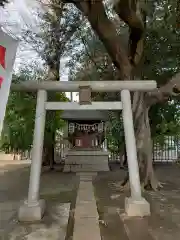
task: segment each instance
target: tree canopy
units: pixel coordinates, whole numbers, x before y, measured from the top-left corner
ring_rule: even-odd
[[[34,125],[35,117],[36,97],[36,93],[16,92],[11,92],[9,97],[6,114],[3,132],[1,142],[1,148],[5,150],[12,151],[21,151],[30,150],[32,146]],[[45,77],[46,73],[43,69],[39,69],[34,65],[24,67],[26,68],[21,69],[19,73],[13,75],[13,83],[16,83],[24,81],[31,81],[32,79],[40,81]],[[45,137],[46,137],[48,142],[50,132],[57,129],[63,130],[62,129],[64,125],[64,121],[60,117],[60,111],[57,111],[54,120],[46,123]],[[67,99],[63,93],[62,94],[56,93],[56,99],[62,101],[67,101]]]
[[[112,3],[113,7],[105,1],[92,1],[50,0],[47,7],[40,20],[40,32],[30,35],[32,45],[35,42],[38,51],[48,67],[48,79],[55,80],[59,80],[59,72],[60,60],[63,54],[73,56],[69,64],[70,70],[70,80],[92,80],[96,79],[100,80],[115,79],[121,80],[150,79],[156,80],[158,84],[158,88],[146,93],[140,92],[132,93],[132,103],[136,141],[140,171],[145,173],[141,179],[145,179],[145,184],[157,189],[159,183],[155,180],[152,164],[152,145],[151,136],[156,137],[157,132],[161,134],[169,134],[175,132],[175,128],[173,124],[179,129],[179,110],[180,74],[175,74],[179,72],[179,39],[180,33],[177,24],[178,6],[175,1],[170,0],[158,1],[148,1],[144,2],[136,0],[119,0]],[[94,94],[93,98],[98,99],[102,99],[120,100],[120,94],[108,94]],[[120,125],[119,114],[115,120],[116,126]],[[73,14],[74,6],[78,9]],[[49,120],[55,117],[50,116]],[[173,14],[177,10],[177,15]],[[48,100],[52,100],[51,96]],[[26,36],[29,36],[29,31]]]
[[[179,63],[180,55],[180,41],[178,40],[180,36],[180,31],[175,28],[176,18],[174,14],[176,6],[174,1],[156,2],[156,8],[153,8],[152,2],[148,4],[150,13],[147,20],[144,53],[144,59],[143,66],[136,73],[137,77],[144,79],[152,79],[156,80],[159,86],[160,86],[166,83],[168,79],[180,70],[180,61]],[[86,29],[83,25],[78,32],[76,41],[79,41],[79,51],[72,52],[72,58],[68,64],[70,67],[70,80],[74,81],[79,80],[107,80],[111,79],[114,80],[119,78],[117,68],[114,68],[112,61],[103,45],[86,22]],[[168,102],[159,103],[153,106],[150,112],[150,119],[152,130],[152,136],[155,138],[160,135],[163,137],[167,134],[178,134],[180,113],[179,110],[179,96],[175,97],[171,96]],[[116,95],[108,94],[96,94],[95,98],[98,99],[117,99]],[[128,33],[125,27],[121,25],[120,29],[121,37],[126,47],[124,39],[128,40]],[[116,129],[117,131],[118,124],[116,124]],[[117,133],[116,136],[120,136]]]

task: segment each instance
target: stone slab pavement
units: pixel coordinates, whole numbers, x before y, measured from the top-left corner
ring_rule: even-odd
[[[74,218],[74,225],[73,240],[101,240],[101,237],[99,225],[99,216],[97,211],[96,200],[94,194],[94,188],[92,184],[92,176],[90,175],[85,174],[81,173],[80,176],[80,181],[79,188],[77,194],[76,204]]]
[[[98,211],[100,212],[101,206],[97,205],[97,200],[94,193],[95,189],[92,182],[95,177],[90,174],[84,173],[80,173],[80,182],[78,191],[77,195],[75,211],[74,218],[74,225],[73,240],[92,240],[99,240],[103,239],[112,240],[118,239],[125,240],[155,240],[151,235],[148,230],[147,221],[143,218],[127,218],[119,208],[117,207],[106,206],[105,210],[109,213],[101,218]],[[108,230],[105,235],[99,225],[103,225]],[[111,218],[114,220],[111,223]],[[104,185],[104,189],[106,188]]]

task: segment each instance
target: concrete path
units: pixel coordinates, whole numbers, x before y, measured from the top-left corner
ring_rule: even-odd
[[[94,189],[92,183],[92,177],[94,177],[90,174],[85,174],[81,173],[80,176],[80,183],[77,195],[75,211],[74,220],[74,227],[73,240],[101,240],[101,237],[99,225],[99,216],[97,210],[96,202],[94,194]]]

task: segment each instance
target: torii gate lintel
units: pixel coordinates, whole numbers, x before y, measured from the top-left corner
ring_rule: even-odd
[[[94,81],[90,82],[85,82],[29,82],[12,86],[12,89],[18,91],[38,91],[37,98],[36,115],[33,144],[33,150],[31,168],[28,197],[28,200],[20,207],[18,215],[20,221],[31,221],[40,220],[43,216],[45,208],[45,202],[39,199],[40,178],[41,172],[42,158],[44,135],[46,110],[98,110],[108,110],[113,109],[118,110],[122,110],[126,145],[129,170],[130,187],[131,191],[131,197],[125,199],[125,210],[128,216],[143,216],[150,215],[150,204],[142,197],[137,156],[135,134],[134,135],[133,117],[132,112],[130,91],[148,91],[156,89],[157,85],[155,81],[111,81],[111,85],[109,81]],[[91,104],[81,105],[77,103],[67,102],[68,103],[60,102],[47,102],[47,90],[56,91],[77,92],[81,87],[87,85],[90,87],[91,91],[102,92],[110,92],[121,91],[121,102],[109,102],[108,104],[105,102],[92,102]]]

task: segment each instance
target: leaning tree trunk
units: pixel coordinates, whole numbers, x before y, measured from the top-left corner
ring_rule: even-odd
[[[56,130],[55,126],[52,127],[54,121],[56,117],[56,111],[47,111],[46,118],[46,126],[44,146],[44,156],[43,165],[50,166],[50,169],[53,170],[55,162],[54,157],[55,142]],[[55,81],[59,81],[59,61],[51,61],[53,62],[53,66],[52,67],[49,63],[48,77],[47,80]],[[48,93],[48,101],[56,101],[56,93],[52,92]]]
[[[146,98],[146,94],[137,92],[133,94],[133,107],[134,123],[135,133],[136,139],[137,153],[139,164],[140,178],[141,182],[145,188],[157,190],[158,187],[160,187],[159,183],[156,178],[154,173],[153,164],[153,159],[152,155],[153,151],[151,135],[151,131],[149,121],[149,114],[148,116],[150,106],[147,103]]]
[[[54,111],[47,111],[46,118],[46,124],[45,138],[44,147],[45,155],[44,153],[45,159],[44,161],[46,166],[50,166],[50,169],[53,170],[54,168],[55,161],[54,158],[54,152],[56,140],[55,141],[56,133],[56,126],[55,128],[54,123],[56,116],[56,112]],[[55,93],[53,93],[48,95],[48,100],[49,100],[53,101],[51,100],[55,99]]]
[[[46,165],[48,165],[52,171],[54,168],[54,163],[55,165],[54,156],[54,144],[55,146],[54,141],[54,137],[55,133],[53,131],[52,134],[52,142],[48,142],[45,147],[46,153]]]
[[[54,163],[55,165],[54,156],[55,141],[55,137],[56,131],[54,130],[55,131],[50,130],[52,131],[48,133],[48,138],[47,140],[46,133],[45,134],[45,140],[43,150],[43,165],[45,166],[49,166],[51,170],[54,169]]]
[[[136,140],[137,154],[138,162],[139,166],[139,170],[141,185],[146,189],[151,189],[156,190],[161,186],[157,179],[156,178],[154,171],[153,165],[152,150],[153,152],[152,146],[151,131],[149,121],[149,115],[148,115],[150,107],[148,103],[147,105],[146,93],[134,92],[132,100],[133,104],[132,105],[133,113],[134,127]],[[124,187],[129,186],[129,177],[128,172],[125,178],[122,183],[123,188]]]

